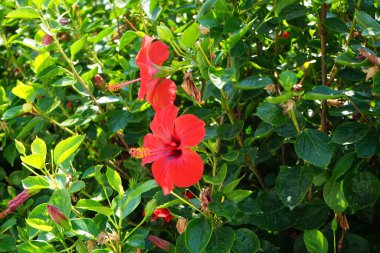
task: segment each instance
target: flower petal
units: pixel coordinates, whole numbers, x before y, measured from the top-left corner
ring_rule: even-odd
[[[147,96],[146,100],[150,102],[155,111],[162,109],[171,105],[172,105],[176,97],[176,92],[177,88],[175,84],[172,80],[168,79],[159,79],[160,81],[155,86],[153,90],[148,90]]]
[[[148,51],[147,51],[149,59],[151,64],[153,64],[161,66],[169,57],[169,52],[168,47],[167,45],[160,41],[156,41],[156,42],[151,43],[149,47],[148,46]]]
[[[173,189],[174,188],[173,184],[170,179],[168,175],[168,171],[166,165],[166,160],[158,160],[153,163],[152,168],[153,175],[158,184],[161,186],[164,194],[165,195],[169,194]]]
[[[168,159],[166,163],[166,168],[168,172],[168,176],[170,181],[176,186],[181,187],[187,187],[191,186],[200,180],[203,174],[204,166],[203,162],[201,158],[197,153],[192,150],[184,148],[180,157],[176,158]]]
[[[147,134],[144,138],[143,150],[144,149],[148,150],[147,151],[147,155],[142,158],[142,165],[153,162],[157,160],[161,160],[166,158],[166,157],[170,156],[171,152],[162,141],[161,139],[151,134]]]
[[[140,65],[141,64],[147,64],[148,60],[148,56],[147,52],[150,46],[154,39],[154,36],[150,37],[146,35],[142,40],[142,43],[141,48],[136,57],[136,62],[139,67]]]
[[[176,138],[181,141],[180,148],[185,147],[189,147],[198,145],[203,139],[205,135],[205,123],[193,114],[186,114],[179,117],[175,120],[174,127],[175,125],[174,133]]]
[[[178,108],[173,105],[170,105],[161,110],[158,110],[155,115],[153,120],[150,125],[150,127],[153,133],[153,135],[159,138],[164,142],[168,144],[171,143],[173,138],[174,122],[176,118],[178,112]]]

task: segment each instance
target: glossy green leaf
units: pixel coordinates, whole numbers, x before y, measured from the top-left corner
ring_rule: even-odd
[[[54,161],[57,165],[62,163],[78,149],[85,137],[84,135],[76,135],[78,136],[73,136],[59,142],[56,146],[54,150]]]
[[[364,11],[359,11],[358,9],[355,13],[355,19],[359,27],[361,28],[363,37],[364,36],[378,36],[380,33],[380,25],[377,21]]]
[[[169,42],[172,40],[173,40],[173,35],[171,31],[168,27],[163,25],[164,26],[157,26],[157,33],[159,38],[164,41]]]
[[[291,209],[293,209],[301,203],[312,184],[313,176],[313,172],[312,168],[308,167],[288,167],[282,166],[278,175],[276,179],[276,189],[278,193],[279,197],[283,203]]]
[[[321,167],[325,167],[329,164],[334,151],[333,147],[329,143],[330,139],[325,133],[312,129],[304,129],[297,137],[295,144],[295,150],[298,156],[303,159],[307,162],[316,166]]]
[[[234,86],[235,87],[242,90],[252,90],[265,88],[267,85],[272,84],[273,84],[273,82],[270,77],[251,76],[241,81]]]
[[[55,191],[54,191],[50,199],[50,204],[51,204],[60,210],[66,217],[70,217],[71,209],[71,198],[69,192],[65,189],[59,189]]]
[[[345,96],[343,92],[341,91],[334,90],[328,87],[324,86],[317,86],[311,91],[310,91],[303,95],[302,99],[305,100],[316,100],[333,99],[340,98]]]
[[[75,55],[85,47],[87,42],[87,35],[83,35],[82,38],[74,42],[70,47],[71,60],[72,59],[74,59]]]
[[[366,125],[360,123],[354,122],[345,122],[337,127],[333,133],[331,139],[334,142],[340,144],[345,145],[357,142],[361,139],[368,133],[369,129]]]
[[[298,219],[295,225],[295,227],[300,229],[303,230],[310,230],[317,229],[324,225],[329,218],[330,209],[329,208],[325,203],[324,201],[319,198],[315,198],[310,202],[305,202],[298,206],[298,210],[300,211],[300,214]]]
[[[219,89],[223,89],[224,85],[230,81],[234,76],[235,74],[235,70],[232,68],[226,68],[216,67],[210,66],[208,70],[208,75],[212,83]]]
[[[199,25],[197,22],[195,22],[187,28],[182,34],[180,39],[180,43],[183,48],[194,48],[195,46],[195,44],[199,37],[200,36]]]
[[[222,253],[229,253],[232,247],[235,240],[235,233],[233,229],[231,227],[227,226],[223,226],[218,228],[213,231],[212,236],[209,243],[208,244],[206,250],[205,248],[205,253],[217,253],[215,252]]]
[[[279,81],[282,86],[286,92],[287,92],[291,91],[293,86],[296,84],[297,80],[296,74],[288,70],[287,70],[283,72],[282,72],[279,77]]]
[[[40,189],[48,189],[49,187],[49,182],[45,177],[39,176],[30,176],[21,181],[23,182],[22,183],[23,187],[25,189],[35,190]]]
[[[328,251],[328,242],[324,235],[318,230],[308,230],[304,232],[304,234],[303,239],[307,249],[310,253],[327,253]]]
[[[20,245],[17,246],[17,249],[19,253],[29,253],[46,252],[53,253],[57,252],[55,248],[50,244],[47,242],[40,240],[30,240],[32,241],[25,242]]]
[[[31,7],[27,6],[22,6],[24,7],[19,7],[16,9],[7,14],[6,18],[19,19],[35,19],[40,18],[39,14],[37,10]]]
[[[240,29],[236,31],[228,37],[229,38],[221,42],[220,43],[222,47],[222,49],[224,53],[228,53],[243,37],[251,28],[254,22],[254,19],[247,24],[243,25],[244,26]]]
[[[242,130],[244,125],[243,121],[240,121],[232,125],[230,124],[219,125],[217,128],[217,136],[221,138],[221,139],[230,140],[235,138],[239,135]]]
[[[214,176],[207,175],[203,175],[203,180],[207,183],[209,183],[215,185],[220,185],[224,180],[227,174],[227,166],[228,165],[224,164],[218,169],[216,176],[212,177]]]
[[[208,218],[204,217],[194,219],[190,221],[187,225],[185,232],[185,242],[186,246],[190,252],[195,253],[200,253],[204,251],[212,235],[213,229],[212,220]]]
[[[125,31],[120,39],[118,49],[119,47],[119,50],[123,49],[128,45],[134,41],[138,36],[137,36],[136,32],[132,31]]]
[[[236,238],[233,245],[233,252],[238,253],[252,252],[253,253],[258,252],[260,249],[260,243],[259,239],[256,234],[252,230],[245,228],[241,228],[236,231]]]
[[[283,113],[283,109],[280,107],[274,104],[272,104],[268,102],[263,102],[258,106],[256,115],[265,122],[270,124],[273,126],[281,126],[285,124],[288,120],[288,117],[284,116]]]
[[[12,252],[16,250],[16,243],[12,236],[5,234],[1,234],[0,237],[0,252]]]
[[[34,87],[30,86],[31,85],[26,85],[20,82],[18,82],[18,85],[12,89],[12,93],[18,97],[24,99],[28,101],[30,101],[30,98],[34,96],[35,91]]]
[[[45,164],[45,156],[44,156],[40,154],[31,154],[33,155],[23,156],[20,157],[23,163],[25,163],[25,164],[33,167],[34,168],[40,169],[44,168]]]
[[[92,219],[86,218],[73,218],[75,219],[71,219],[72,228],[75,233],[79,235],[83,236],[87,238],[96,239],[99,233],[99,229],[97,225]]]
[[[348,206],[348,204],[346,200],[345,195],[343,191],[343,181],[337,182],[335,182],[331,179],[325,183],[323,190],[323,197],[326,203],[329,207],[333,209],[337,212],[341,212],[345,211]]]
[[[333,168],[332,174],[332,178],[335,182],[336,181],[348,171],[353,163],[354,160],[356,156],[357,155],[353,152],[349,153],[348,153],[340,157],[338,161],[336,163]]]
[[[354,211],[359,210],[372,205],[376,202],[380,195],[380,184],[378,178],[372,173],[368,171],[362,171],[355,175],[350,176],[346,177],[343,181],[343,186],[344,194],[349,205]]]
[[[104,206],[98,202],[90,199],[81,199],[77,202],[76,207],[76,208],[81,209],[92,211],[102,214],[106,216],[110,216],[113,212],[111,208]]]
[[[122,185],[121,178],[119,174],[116,170],[112,169],[109,167],[107,167],[106,175],[108,182],[112,188],[118,192],[121,196],[124,192],[124,190]]]
[[[52,226],[45,220],[34,218],[28,218],[30,219],[26,219],[26,223],[30,226],[38,230],[42,231],[49,232],[53,230],[53,226]]]

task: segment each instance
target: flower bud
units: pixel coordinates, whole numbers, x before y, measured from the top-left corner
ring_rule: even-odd
[[[207,27],[200,25],[199,24],[199,29],[200,33],[204,35],[208,35],[210,33],[210,29]]]
[[[156,209],[153,213],[154,216],[151,219],[151,221],[155,221],[159,218],[163,218],[166,222],[170,222],[174,217],[167,208],[158,208],[160,209]]]
[[[45,34],[43,38],[42,37],[42,42],[40,42],[44,45],[50,45],[53,41],[53,37],[48,34]]]
[[[3,218],[14,211],[15,210],[29,199],[29,197],[39,192],[39,190],[31,190],[28,189],[24,190],[19,194],[11,200],[8,203],[8,208],[0,213],[0,219]]]
[[[291,100],[288,100],[281,105],[283,109],[283,114],[286,114],[293,110],[295,106],[295,101],[293,99],[289,99]]]
[[[68,220],[67,218],[59,209],[52,205],[47,205],[47,210],[51,219],[52,219],[56,224],[61,225],[62,220],[63,221],[67,221]]]
[[[153,235],[149,235],[148,238],[149,241],[157,247],[165,251],[169,251],[172,246],[173,248],[173,245],[167,241],[162,239],[158,237]]]
[[[194,83],[192,79],[192,75],[191,72],[187,72],[184,77],[184,80],[181,86],[185,92],[187,94],[193,98],[199,103],[201,103],[201,95],[197,87]]]
[[[104,80],[100,74],[96,74],[94,78],[96,83],[97,83],[98,88],[101,89],[102,89],[105,83]]]
[[[155,199],[153,199],[149,201],[146,206],[144,210],[146,216],[150,216],[155,210],[157,205],[157,200]]]
[[[68,25],[66,24],[70,23],[70,19],[66,18],[61,18],[57,21],[62,25]]]
[[[176,224],[176,228],[179,234],[181,234],[185,232],[186,228],[188,222],[187,219],[181,218],[179,218]]]

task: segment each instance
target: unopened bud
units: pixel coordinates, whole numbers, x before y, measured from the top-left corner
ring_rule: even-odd
[[[153,235],[149,235],[148,238],[149,241],[157,247],[165,251],[169,251],[172,246],[173,248],[173,245],[167,241],[162,239],[158,237]]]
[[[194,83],[192,79],[192,75],[191,72],[187,72],[184,77],[184,80],[181,86],[185,92],[187,94],[193,98],[199,103],[201,103],[201,95],[197,87]]]
[[[148,217],[155,211],[157,204],[157,200],[155,199],[153,199],[149,201],[145,207],[144,211],[146,216]]]
[[[210,33],[210,29],[207,27],[200,25],[199,24],[199,29],[200,33],[204,35],[208,35]]]
[[[264,89],[268,91],[270,93],[274,93],[276,90],[276,86],[273,84],[268,84]]]
[[[27,113],[31,112],[33,109],[33,105],[30,103],[24,103],[22,107],[23,111]]]
[[[180,218],[177,220],[176,227],[176,228],[179,234],[181,234],[185,232],[188,221],[186,220],[188,219]]]
[[[45,34],[43,38],[42,37],[42,42],[40,42],[44,45],[50,45],[53,41],[53,37],[48,34]]]
[[[283,109],[283,114],[286,114],[293,110],[295,105],[295,101],[293,99],[289,99],[291,100],[287,100],[284,104],[281,105]]]
[[[57,21],[62,25],[68,25],[66,24],[70,23],[70,19],[66,18],[61,18]]]
[[[47,205],[47,210],[50,217],[56,224],[61,225],[62,221],[66,221],[68,220],[67,218],[59,209],[52,205]]]
[[[104,80],[100,74],[96,74],[94,78],[96,83],[97,83],[97,85],[99,89],[103,89],[105,83]]]

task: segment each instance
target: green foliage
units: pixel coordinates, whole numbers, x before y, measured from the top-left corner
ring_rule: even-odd
[[[201,1],[118,0],[114,1],[11,1],[0,4],[0,252],[162,252],[190,253],[291,252],[374,252],[379,248],[380,151],[379,146],[380,101],[379,21],[380,5],[377,1],[298,1],[294,0],[256,1],[209,0]],[[145,35],[151,36],[168,46],[169,59],[159,67],[151,58],[154,77],[170,78],[177,86],[175,104],[179,109],[179,114],[193,114],[205,122],[206,134],[202,142],[191,150],[201,155],[204,164],[202,178],[194,186],[174,188],[172,194],[164,195],[150,163],[143,164],[133,150],[143,146],[156,112],[148,102],[138,99],[141,82],[129,84],[117,91],[111,91],[108,87],[142,77],[136,58]],[[59,223],[47,210],[48,204],[56,207],[65,218]],[[143,155],[151,154],[149,150],[142,150]]]

